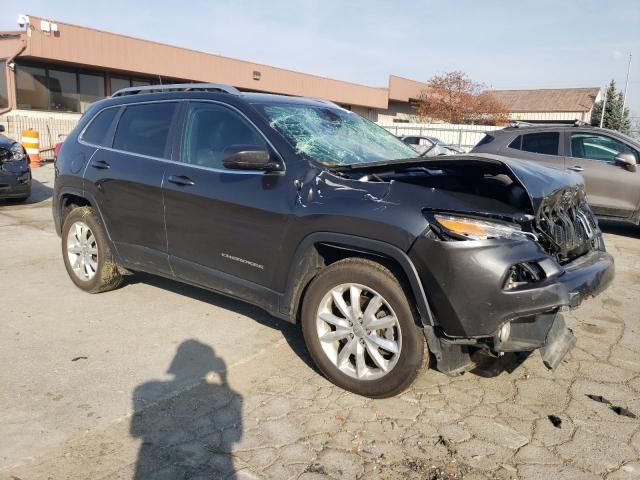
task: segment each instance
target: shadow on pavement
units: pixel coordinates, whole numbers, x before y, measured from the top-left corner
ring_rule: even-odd
[[[259,308],[245,302],[176,281],[144,273],[136,273],[125,281],[130,284],[139,282],[150,285],[200,301],[249,317],[263,325],[279,331],[290,347],[305,363],[310,368],[319,373],[319,371],[309,356],[305,345],[300,326],[276,318]]]
[[[231,452],[232,446],[242,438],[243,431],[242,418],[242,397],[231,388],[227,380],[226,365],[223,359],[217,356],[211,347],[195,340],[187,340],[179,346],[167,373],[173,376],[173,380],[148,382],[136,387],[133,396],[133,413],[129,434],[142,440],[135,468],[134,480],[161,479],[205,478],[236,479],[235,469]],[[172,392],[177,390],[177,385],[186,381],[200,381],[196,386],[175,396],[166,398]],[[220,380],[209,383],[213,372]]]
[[[605,233],[629,237],[632,238],[640,238],[640,226],[634,225],[630,223],[626,222],[611,220],[599,220],[599,225],[602,231]]]

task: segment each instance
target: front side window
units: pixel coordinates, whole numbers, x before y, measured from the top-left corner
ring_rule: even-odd
[[[211,168],[223,169],[223,159],[226,149],[235,145],[248,145],[266,147],[264,139],[251,124],[238,113],[224,106],[205,102],[199,103],[195,102],[189,104],[186,117],[185,132],[182,150],[184,163]]]
[[[635,156],[636,162],[640,162],[639,154],[636,150],[628,146],[622,142],[607,136],[585,132],[571,133],[571,156],[575,158],[582,158],[610,162],[614,162],[617,155],[621,153],[630,153]]]
[[[552,155],[558,155],[559,151],[559,132],[540,132],[536,133],[526,134],[522,136],[521,150],[533,153]]]
[[[171,124],[176,108],[176,103],[172,102],[154,103],[127,106],[118,123],[112,148],[129,152],[160,158],[164,158]]]
[[[92,121],[82,136],[82,140],[95,145],[110,147],[112,132],[111,127],[120,108],[107,108],[99,113]]]
[[[298,153],[310,159],[328,166],[358,164],[416,158],[416,151],[386,130],[352,112],[336,107],[293,104],[269,104],[254,105],[267,120],[272,128],[279,132]]]

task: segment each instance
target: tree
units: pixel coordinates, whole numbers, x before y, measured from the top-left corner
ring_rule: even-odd
[[[629,111],[626,107],[623,112],[624,97],[622,91],[617,91],[616,87],[615,80],[611,80],[607,88],[606,95],[606,103],[603,122],[603,127],[608,129],[617,130],[623,133],[629,133],[631,128],[631,124],[629,115]],[[599,127],[602,113],[604,98],[595,104],[591,116],[591,124]]]
[[[496,124],[506,123],[508,119],[508,112],[495,96],[485,89],[485,85],[471,80],[464,72],[454,71],[434,76],[428,81],[428,88],[420,93],[416,107],[416,112],[420,121],[439,120],[459,124],[463,123]]]

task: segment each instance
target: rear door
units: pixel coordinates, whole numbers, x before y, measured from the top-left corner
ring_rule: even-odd
[[[614,160],[617,155],[624,152],[631,153],[636,157],[636,162],[640,162],[640,154],[636,149],[611,136],[587,130],[566,131],[566,147],[567,151],[566,164],[568,169],[579,172],[585,179],[588,201],[594,212],[599,215],[628,218],[632,216],[640,204],[640,171],[632,172]]]
[[[85,187],[96,201],[110,237],[122,261],[131,268],[160,273],[170,273],[166,245],[162,191],[162,183],[166,161],[169,157],[170,143],[169,138],[178,103],[174,102],[153,102],[120,106],[116,125],[103,141],[92,140],[90,123],[81,140],[99,146],[89,161],[85,171]],[[92,123],[101,120],[100,113]]]
[[[243,296],[237,289],[238,284],[248,280],[254,284],[269,286],[278,264],[283,237],[286,233],[286,225],[295,200],[293,182],[286,182],[286,173],[226,169],[222,163],[224,149],[234,145],[254,145],[274,150],[254,125],[236,109],[218,102],[194,101],[186,104],[183,122],[179,163],[171,163],[165,174],[164,194],[167,236],[171,264],[177,277],[237,296]]]
[[[559,131],[543,131],[539,132],[524,133],[514,138],[507,146],[502,153],[507,156],[511,153],[514,157],[536,162],[552,168],[561,169],[565,169],[565,164],[561,149],[562,145],[560,140],[561,136]]]

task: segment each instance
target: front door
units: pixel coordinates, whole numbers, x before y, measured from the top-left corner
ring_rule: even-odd
[[[261,171],[229,170],[222,165],[224,150],[233,145],[256,145],[274,151],[252,123],[238,111],[221,103],[201,101],[188,103],[185,110],[183,133],[180,152],[180,163],[172,163],[165,172],[164,193],[166,226],[170,261],[177,277],[237,296],[236,284],[248,281],[269,288],[275,270],[279,267],[280,251],[288,220],[295,201],[295,192],[291,181],[287,182],[285,172],[265,173]]]
[[[632,172],[614,160],[619,153],[625,152],[635,154],[637,163],[640,159],[638,151],[611,136],[588,131],[567,132],[569,154],[566,158],[566,165],[568,169],[579,172],[585,179],[587,198],[592,209],[597,215],[630,218],[640,205],[640,171]]]

